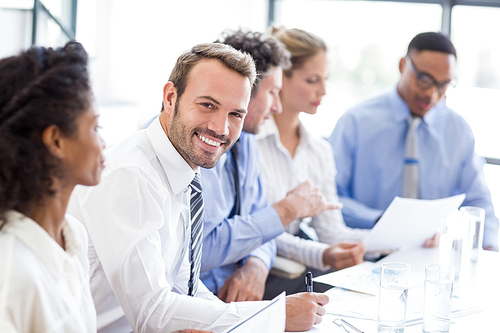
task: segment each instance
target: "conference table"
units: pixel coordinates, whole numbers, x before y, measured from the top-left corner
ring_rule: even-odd
[[[353,289],[357,289],[355,284],[366,284],[363,288],[374,288],[377,282],[376,269],[384,262],[404,262],[411,265],[411,274],[407,310],[407,321],[404,332],[409,333],[422,332],[423,292],[426,264],[439,262],[439,249],[418,248],[397,251],[374,263],[364,263],[348,269],[339,280],[342,287],[335,286],[325,292],[330,298],[329,304],[325,306],[327,312],[323,317],[322,323],[315,326],[307,332],[355,332],[377,333],[378,295],[349,290],[349,284],[353,285]],[[472,263],[467,259],[462,262],[459,277],[454,284],[450,333],[500,332],[500,253],[491,251],[480,251],[477,263]],[[359,331],[352,329],[347,325],[343,325],[345,329],[333,323],[342,323],[341,318]],[[326,275],[317,279],[329,280],[330,276]],[[335,275],[339,272],[330,273],[333,282]]]

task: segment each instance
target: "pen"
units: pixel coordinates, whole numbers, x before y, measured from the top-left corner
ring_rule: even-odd
[[[311,271],[308,271],[306,274],[305,281],[306,287],[307,292],[313,292],[313,276]]]
[[[333,323],[340,327],[341,327],[345,330],[344,331],[348,332],[344,325],[348,326],[351,329],[349,330],[354,330],[354,332],[359,333],[364,333],[364,332],[358,329],[343,319],[336,319],[332,321],[334,322]],[[340,321],[340,323],[336,322],[339,321]]]

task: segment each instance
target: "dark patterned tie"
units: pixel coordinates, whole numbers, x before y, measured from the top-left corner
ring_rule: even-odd
[[[189,288],[188,295],[195,296],[197,292],[201,265],[203,218],[203,206],[204,208],[201,182],[199,174],[195,174],[194,180],[190,184],[191,189],[190,206],[191,232],[191,247],[190,262],[191,260],[190,277],[188,287]]]
[[[231,218],[236,215],[240,215],[241,197],[239,183],[239,173],[237,160],[238,154],[238,147],[240,142],[238,139],[235,144],[232,146],[231,151],[231,160],[233,164],[234,170],[233,179],[234,177],[235,193],[235,201],[232,209],[228,217],[229,218]]]
[[[411,116],[408,120],[408,130],[406,138],[405,157],[405,162],[403,180],[402,196],[409,198],[419,198],[419,163],[418,140],[417,129],[423,118]]]

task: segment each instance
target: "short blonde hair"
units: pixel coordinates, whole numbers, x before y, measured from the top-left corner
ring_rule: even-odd
[[[302,67],[305,61],[311,57],[315,56],[318,52],[322,51],[326,52],[327,48],[325,42],[319,37],[313,34],[300,29],[287,29],[281,26],[273,26],[270,33],[283,43],[287,49],[291,54],[292,67],[284,71],[285,75],[289,77],[291,76],[294,69],[298,69]]]

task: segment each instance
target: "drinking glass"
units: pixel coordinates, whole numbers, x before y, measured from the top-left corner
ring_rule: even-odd
[[[379,307],[378,318],[378,332],[389,332],[400,333],[404,332],[408,291],[409,278],[410,274],[410,265],[404,263],[392,262],[382,264],[381,268],[380,279]]]
[[[465,206],[460,208],[460,213],[461,211],[463,217],[466,218],[469,223],[468,245],[469,259],[472,262],[477,262],[479,252],[482,247],[484,229],[485,211],[483,208],[471,206]]]
[[[442,265],[451,265],[454,269],[455,274],[454,277],[458,282],[464,261],[464,259],[468,253],[469,223],[468,220],[462,216],[458,210],[449,217],[449,218],[445,220],[440,232],[439,251],[439,263]]]
[[[425,271],[424,303],[423,324],[423,333],[444,333],[449,332],[450,325],[451,311],[454,277],[454,269],[451,265],[427,264]]]

